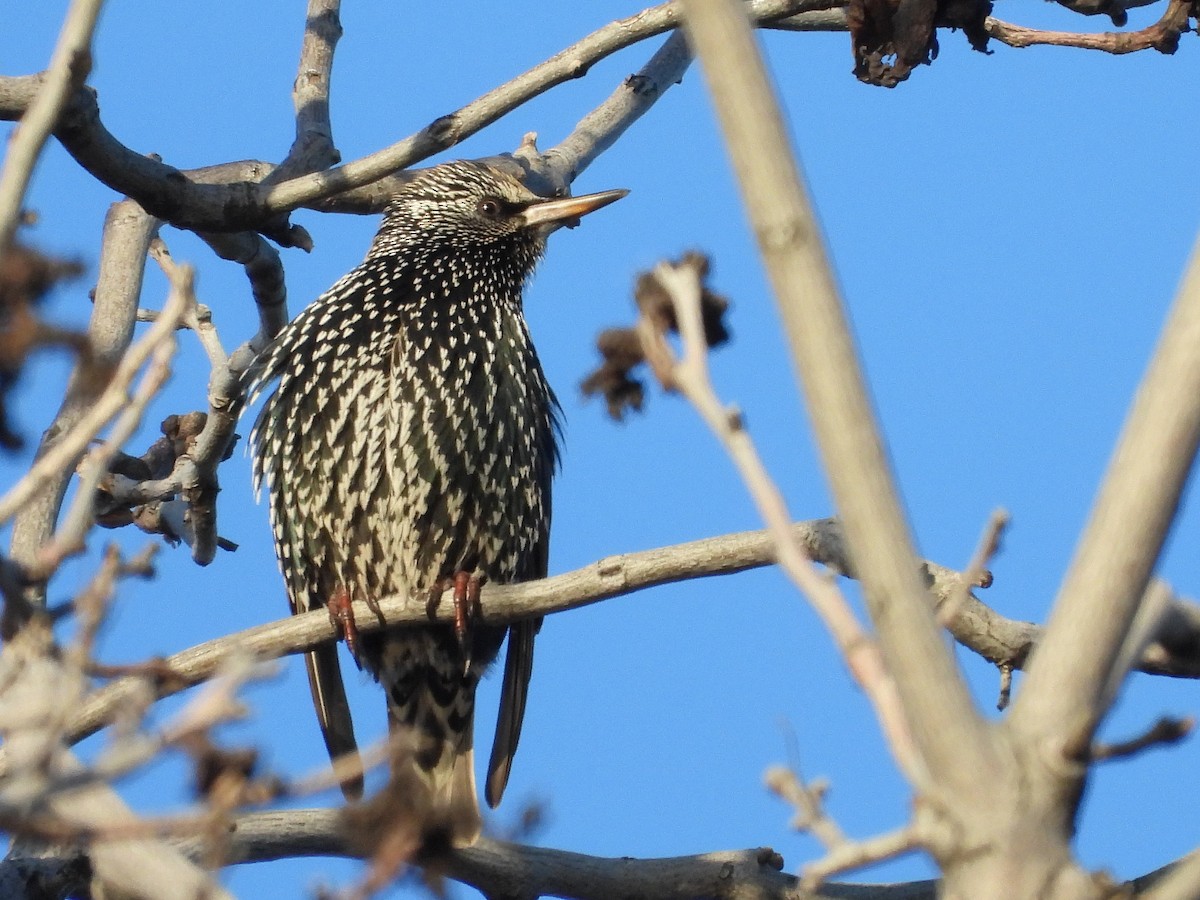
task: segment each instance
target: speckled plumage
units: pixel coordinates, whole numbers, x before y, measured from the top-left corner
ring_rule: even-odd
[[[341,590],[357,601],[395,594],[423,595],[461,571],[499,584],[543,577],[547,568],[551,480],[557,461],[557,404],[544,376],[522,313],[522,289],[543,251],[547,234],[567,219],[570,209],[536,217],[530,210],[564,204],[543,201],[513,178],[484,163],[455,162],[424,170],[398,192],[364,261],[296,317],[265,352],[248,379],[252,395],[277,382],[253,429],[255,485],[267,485],[276,549],[293,612],[323,607]],[[508,629],[474,623],[463,648],[450,624],[398,627],[363,636],[360,662],[385,686],[391,725],[412,730],[417,764],[445,813],[445,826],[455,844],[472,842],[480,829],[471,755],[474,694],[481,673],[496,657]],[[498,803],[518,741],[538,621],[512,626],[496,739],[489,768],[488,801]],[[334,647],[323,647],[307,657],[314,700],[331,756],[354,750],[354,738]],[[574,214],[580,215],[621,196],[615,195]]]

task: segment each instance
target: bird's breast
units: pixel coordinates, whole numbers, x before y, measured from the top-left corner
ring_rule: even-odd
[[[401,330],[396,336],[390,366],[391,395],[388,444],[389,518],[397,523],[397,555],[407,570],[397,574],[410,585],[425,587],[458,571],[475,572],[500,582],[526,577],[531,560],[540,553],[549,525],[549,484],[554,463],[552,399],[523,322],[501,313],[456,313],[452,310],[443,312],[440,320]]]

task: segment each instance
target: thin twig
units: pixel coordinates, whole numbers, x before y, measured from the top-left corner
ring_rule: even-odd
[[[0,500],[0,524],[7,521],[57,474],[71,468],[73,462],[109,421],[129,403],[129,387],[139,371],[160,344],[173,340],[174,332],[186,309],[186,299],[181,292],[173,290],[161,317],[124,356],[102,394],[67,434],[46,451],[30,469]]]
[[[37,580],[47,580],[65,558],[83,550],[86,536],[95,522],[95,498],[99,483],[108,471],[111,461],[140,426],[147,406],[160,392],[170,376],[170,365],[176,349],[173,338],[168,337],[156,346],[148,366],[137,388],[130,396],[114,423],[108,438],[87,453],[77,467],[80,478],[75,498],[51,540],[40,550],[36,564],[27,569],[27,577]]]
[[[368,772],[393,758],[396,748],[412,738],[399,730],[357,752],[339,757],[311,774],[288,780],[282,791],[282,796],[293,797],[305,796],[338,787],[351,779],[360,778]]]
[[[38,157],[72,93],[83,84],[91,68],[90,47],[102,0],[74,0],[67,12],[43,82],[36,96],[21,118],[19,126],[9,140],[3,170],[0,174],[0,258],[7,253],[20,220],[21,206]]]
[[[208,685],[162,728],[151,734],[136,733],[131,730],[122,734],[100,754],[94,763],[45,780],[38,792],[27,800],[29,807],[40,805],[56,795],[78,790],[85,786],[106,784],[136,771],[158,758],[165,749],[186,747],[192,739],[225,722],[235,721],[244,717],[244,707],[236,702],[235,694],[248,680],[273,676],[273,669],[254,663],[243,655],[230,654]]]
[[[49,736],[58,729],[57,715],[44,715],[45,710],[70,706],[70,676],[48,652],[49,634],[44,618],[34,618],[6,644],[0,662],[10,677],[1,696],[6,712],[26,716],[23,725],[7,714],[4,734],[6,756],[20,760],[6,778],[0,780],[0,807],[28,812],[30,802],[42,795],[44,785],[69,779],[87,770],[72,754]],[[218,900],[230,895],[171,846],[149,840],[88,843],[89,868],[94,886],[120,896],[153,896],[162,900],[193,900],[200,895]],[[89,781],[71,792],[51,791],[39,808],[50,821],[60,821],[80,834],[139,827],[137,818],[107,785]],[[29,824],[27,814],[20,819]]]
[[[1007,663],[1001,663],[998,667],[1000,681],[997,699],[996,707],[998,711],[1003,711],[1008,708],[1011,701],[1014,666]]]
[[[1003,535],[1008,526],[1010,518],[1006,510],[998,509],[991,514],[976,549],[963,573],[963,584],[958,594],[938,609],[938,623],[944,626],[958,617],[959,608],[966,600],[973,586],[989,587],[992,582],[992,575],[988,567],[992,559],[999,551]]]
[[[826,882],[830,876],[894,858],[921,847],[919,832],[915,826],[908,826],[862,841],[847,841],[832,849],[823,857],[803,866],[801,880],[802,890],[811,891]]]
[[[1172,717],[1162,717],[1141,735],[1125,741],[1114,743],[1095,743],[1091,749],[1091,758],[1095,761],[1126,758],[1137,754],[1151,747],[1177,743],[1191,734],[1195,727],[1195,718],[1190,716],[1181,719]]]
[[[228,359],[211,319],[211,310],[198,303],[194,287],[195,280],[191,268],[175,263],[165,242],[160,236],[152,240],[150,246],[150,255],[158,264],[166,276],[173,289],[183,291],[186,305],[178,327],[194,331],[214,370],[224,365]]]
[[[845,833],[824,809],[824,798],[829,785],[822,779],[810,783],[804,780],[797,769],[774,765],[765,772],[764,778],[767,788],[797,810],[790,826],[798,831],[810,833],[829,850],[848,842]]]
[[[702,318],[699,261],[693,258],[679,265],[659,264],[652,274],[671,299],[683,347],[682,359],[670,361],[670,383],[686,397],[724,447],[736,467],[767,528],[778,544],[778,564],[817,611],[832,635],[851,672],[872,703],[894,757],[913,785],[924,785],[928,779],[921,759],[914,746],[895,685],[876,644],[859,622],[848,602],[832,580],[815,572],[801,542],[796,541],[787,508],[736,411],[722,406],[713,389],[708,371],[706,338]],[[662,339],[645,348],[647,359],[671,351]],[[654,327],[644,315],[638,325],[639,335]]]
[[[173,467],[167,476],[139,481],[117,476],[110,478],[106,488],[111,497],[109,512],[122,507],[157,503],[153,510],[142,510],[132,518],[144,530],[163,526],[176,508],[169,503],[177,495],[182,497],[179,507],[181,518],[164,532],[186,541],[192,549],[193,559],[203,566],[211,562],[222,543],[217,533],[215,502],[219,489],[216,468],[228,452],[236,421],[233,410],[242,361],[253,357],[253,350],[238,353],[236,362],[226,355],[210,318],[203,315],[196,299],[190,268],[175,264],[162,240],[156,239],[151,243],[150,252],[168,277],[174,289],[183,293],[187,305],[179,322],[196,332],[210,360],[212,374],[209,380],[209,411],[199,432],[182,441],[183,449],[177,449]],[[153,511],[159,515],[152,525],[147,525]],[[262,238],[242,233],[256,242]]]
[[[1188,0],[1171,0],[1159,21],[1143,29],[1129,32],[1080,33],[1040,30],[1009,23],[989,16],[984,20],[984,27],[988,35],[1011,47],[1022,48],[1037,45],[1044,45],[1096,50],[1118,55],[1153,49],[1166,54],[1173,54],[1178,46],[1180,34],[1187,29],[1192,3]]]

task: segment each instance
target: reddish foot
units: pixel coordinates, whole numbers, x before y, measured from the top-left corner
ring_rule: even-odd
[[[354,615],[350,596],[347,590],[339,587],[327,603],[327,607],[331,621],[340,632],[357,665],[361,668],[360,653],[360,642],[359,633]]]
[[[459,571],[449,578],[443,579],[434,586],[427,603],[427,611],[430,617],[434,619],[441,594],[448,588],[453,588],[454,629],[456,637],[466,656],[466,666],[470,665],[469,641],[471,624],[476,617],[481,615],[480,592],[484,579],[465,571]]]
[[[454,577],[454,589],[455,633],[461,646],[466,647],[469,636],[470,626],[475,618],[481,616],[480,592],[483,579],[460,570]]]

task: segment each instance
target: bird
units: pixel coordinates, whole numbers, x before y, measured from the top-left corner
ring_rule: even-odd
[[[473,712],[477,684],[508,638],[500,707],[486,783],[488,805],[498,804],[507,783],[524,715],[539,618],[504,627],[477,621],[481,584],[530,581],[547,575],[552,479],[558,465],[562,413],[534,348],[523,310],[523,289],[545,251],[548,234],[627,195],[625,190],[548,198],[540,196],[495,162],[459,160],[417,170],[391,197],[365,259],[295,317],[247,370],[243,389],[251,404],[270,389],[251,431],[255,491],[266,487],[275,550],[293,614],[327,607],[355,658],[384,688],[390,732],[406,739],[412,751],[392,761],[427,795],[426,839],[463,847],[475,843],[482,829],[473,762]],[[357,750],[336,644],[325,644],[307,653],[306,664],[314,706],[328,752],[333,760]],[[359,635],[349,607],[354,600],[373,602],[390,595],[425,596],[431,604],[453,587],[455,621],[398,625]],[[362,795],[361,776],[342,783],[348,800]]]

